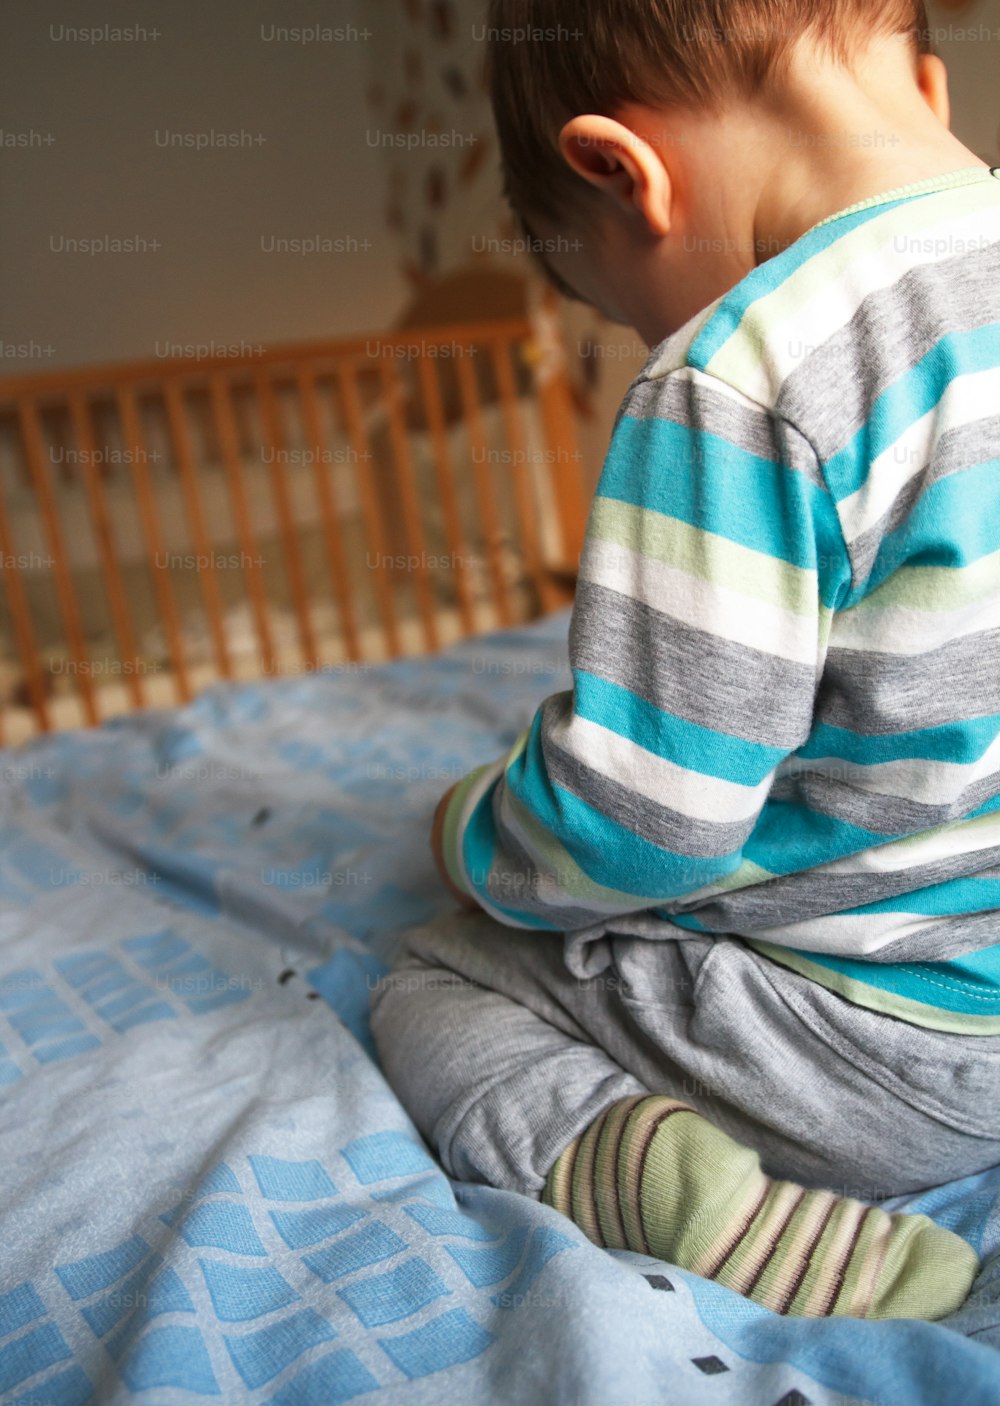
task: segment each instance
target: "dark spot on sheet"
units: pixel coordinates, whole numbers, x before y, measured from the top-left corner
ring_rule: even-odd
[[[692,1359],[693,1365],[697,1366],[701,1372],[707,1375],[714,1375],[730,1371],[728,1366],[717,1357],[713,1356],[700,1357]]]

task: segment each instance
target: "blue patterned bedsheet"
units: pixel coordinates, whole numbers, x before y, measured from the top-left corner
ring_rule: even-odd
[[[854,1401],[899,1406],[993,1406],[1000,1401],[1000,1170],[890,1204],[914,1204],[969,1238],[985,1260],[970,1302],[946,1324],[787,1320],[664,1262],[596,1250],[559,1214],[517,1195],[450,1182],[432,1160],[374,1063],[367,1023],[368,994],[401,929],[449,906],[426,848],[433,805],[452,779],[509,747],[543,696],[567,685],[564,613],[530,628],[469,642],[438,657],[213,690],[184,710],[136,716],[90,733],[55,736],[0,756],[0,1247],[0,1398],[26,1406],[223,1403],[557,1403],[578,1406],[801,1406]]]

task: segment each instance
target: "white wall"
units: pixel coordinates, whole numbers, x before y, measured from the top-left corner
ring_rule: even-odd
[[[1000,159],[1000,0],[952,0],[948,3],[928,0],[929,19],[935,48],[948,67],[952,105],[952,130],[976,154],[995,165]]]
[[[404,307],[409,291],[399,268],[399,250],[384,226],[385,168],[380,153],[366,143],[372,124],[366,101],[374,45],[362,33],[393,21],[393,0],[178,0],[160,4],[105,0],[95,6],[55,3],[4,5],[0,15],[0,374],[153,355],[167,343],[264,343],[367,330],[387,324]],[[1000,37],[1000,0],[931,0],[933,37],[952,74],[955,130],[979,155],[998,161]],[[49,242],[105,236],[158,240],[161,248],[134,254],[56,252]],[[190,135],[246,132],[263,143],[202,151],[157,147],[156,132]],[[641,353],[624,363],[605,360],[598,414],[602,434],[620,394],[642,361]],[[347,251],[304,256],[262,252],[261,240],[312,236],[347,242]],[[142,42],[83,42],[57,38],[65,29],[118,25],[160,33]],[[272,25],[340,29],[342,40],[301,43],[264,42]],[[466,17],[478,17],[482,0],[463,0]],[[624,340],[617,328],[608,331],[617,348]]]
[[[178,0],[157,4],[105,0],[87,6],[63,3],[7,4],[0,11],[0,129],[0,200],[0,374],[154,355],[167,343],[265,343],[359,331],[387,325],[408,295],[382,217],[384,194],[378,152],[366,145],[368,62],[363,0],[305,3],[300,0]],[[162,247],[140,253],[81,254],[53,250],[51,243],[107,236],[143,238]],[[84,42],[58,38],[65,27],[141,26],[160,35],[142,42]],[[341,42],[264,42],[262,28],[311,24],[340,28],[348,35]],[[301,255],[262,252],[261,240],[313,236],[343,241],[348,252]],[[157,146],[157,131],[210,139],[209,133],[249,133],[253,144],[199,150]],[[41,145],[9,146],[11,138],[33,140]]]

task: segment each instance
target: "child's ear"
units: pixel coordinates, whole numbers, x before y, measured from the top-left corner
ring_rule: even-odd
[[[947,71],[944,63],[938,56],[929,54],[918,56],[917,84],[923,97],[932,110],[946,128],[950,128],[950,104]]]
[[[623,124],[601,115],[589,114],[573,118],[564,125],[559,135],[559,146],[564,159],[575,172],[628,213],[640,212],[652,232],[662,236],[671,228],[672,187],[668,172],[651,146]]]

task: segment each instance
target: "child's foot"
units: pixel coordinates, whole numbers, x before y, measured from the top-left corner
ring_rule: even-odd
[[[571,1218],[598,1245],[650,1254],[725,1285],[779,1313],[804,1316],[938,1319],[958,1309],[966,1297],[980,1263],[968,1243],[923,1215],[892,1214],[849,1198],[771,1179],[761,1171],[758,1154],[742,1146],[688,1106],[665,1096],[632,1097],[613,1104],[562,1153],[548,1175],[542,1199]]]

